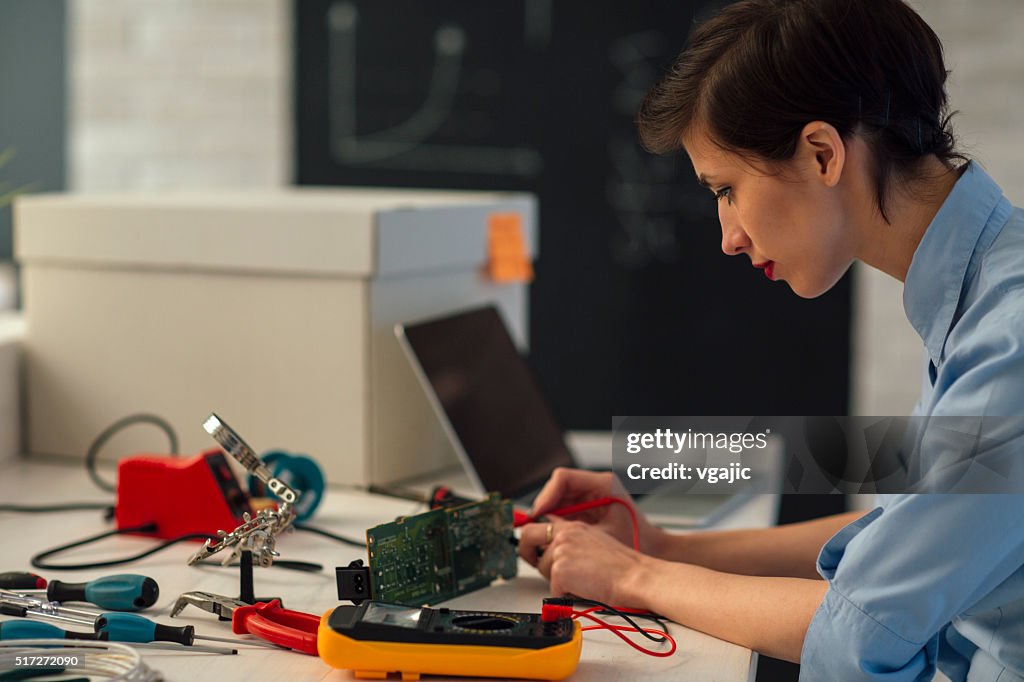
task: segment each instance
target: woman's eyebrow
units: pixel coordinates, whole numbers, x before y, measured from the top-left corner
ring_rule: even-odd
[[[711,188],[711,184],[715,182],[715,178],[709,178],[702,173],[699,173],[697,177],[698,184],[704,187],[709,189]]]

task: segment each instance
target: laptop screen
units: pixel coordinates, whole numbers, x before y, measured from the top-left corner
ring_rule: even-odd
[[[403,327],[405,338],[479,479],[488,491],[496,491],[507,497],[515,497],[541,485],[556,466],[571,466],[573,461],[560,429],[535,377],[516,348],[496,308],[486,307]]]

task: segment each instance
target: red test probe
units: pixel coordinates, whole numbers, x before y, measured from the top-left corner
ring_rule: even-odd
[[[629,514],[631,521],[633,536],[633,547],[636,551],[640,551],[639,542],[639,531],[638,522],[635,511],[631,505],[623,499],[609,496],[588,501],[556,509],[546,513],[548,514],[561,517],[568,516],[595,508],[612,504],[618,504],[623,506]],[[523,512],[514,511],[513,527],[520,527],[529,523],[536,523],[539,517],[529,515]]]

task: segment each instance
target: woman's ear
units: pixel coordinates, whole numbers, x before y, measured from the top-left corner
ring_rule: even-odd
[[[841,178],[846,160],[846,148],[842,137],[832,125],[821,121],[814,121],[806,125],[801,132],[797,153],[798,157],[802,158],[813,171],[827,186],[832,187],[836,186]]]

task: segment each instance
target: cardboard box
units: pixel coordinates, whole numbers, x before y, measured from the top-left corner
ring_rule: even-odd
[[[499,306],[522,349],[527,345],[527,284],[494,282],[487,273],[489,221],[520,221],[529,258],[537,253],[536,203],[530,195],[463,192],[309,188],[247,194],[89,195],[60,194],[24,196],[15,204],[15,253],[22,266],[27,404],[27,451],[82,456],[101,430],[127,414],[149,412],[169,420],[177,430],[185,454],[212,446],[200,424],[215,411],[259,451],[281,448],[317,458],[332,483],[386,482],[434,471],[456,461],[393,334],[393,325],[493,300]],[[136,426],[117,441],[118,454],[167,451],[160,433]]]

